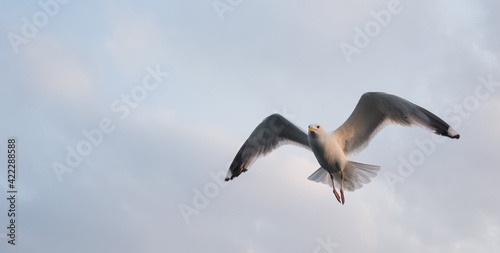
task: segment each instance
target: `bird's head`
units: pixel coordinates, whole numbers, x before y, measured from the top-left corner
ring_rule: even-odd
[[[321,137],[325,135],[326,133],[326,132],[323,127],[318,124],[310,124],[308,128],[308,135],[312,137]]]

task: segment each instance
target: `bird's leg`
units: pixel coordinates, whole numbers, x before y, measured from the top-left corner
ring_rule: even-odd
[[[345,202],[343,188],[343,183],[344,177],[342,169],[341,171],[341,183],[340,192],[341,194],[342,206]],[[340,200],[339,201],[340,203]]]
[[[330,173],[331,181],[332,179],[332,184],[333,192],[340,204],[341,203],[342,203],[339,195],[334,186],[334,183],[333,174]]]

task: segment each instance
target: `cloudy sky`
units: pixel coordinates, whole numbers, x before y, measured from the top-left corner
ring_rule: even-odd
[[[378,1],[259,1],[237,0],[191,1],[79,1],[47,0],[18,2],[4,0],[0,2],[0,71],[1,93],[0,155],[4,168],[0,172],[0,252],[479,252],[500,252],[499,190],[500,108],[500,4],[493,0],[471,1],[384,0]],[[304,129],[313,122],[332,130],[344,122],[361,96],[366,91],[383,91],[404,97],[443,118],[461,134],[461,140],[444,139],[422,129],[391,126],[382,131],[365,151],[349,159],[383,167],[378,176],[361,190],[346,193],[346,204],[341,206],[327,186],[306,180],[319,166],[312,153],[294,146],[285,146],[254,163],[248,172],[228,183],[220,181],[239,148],[257,124],[267,116],[277,111]],[[16,246],[10,245],[7,191],[7,139],[16,137]]]

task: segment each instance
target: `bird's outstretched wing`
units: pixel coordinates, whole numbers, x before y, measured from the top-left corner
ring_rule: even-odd
[[[422,126],[437,134],[457,139],[461,136],[444,121],[429,111],[402,98],[391,94],[375,92],[370,92],[362,95],[354,110],[346,122],[333,132],[346,155],[363,150],[377,133],[388,124],[397,124],[405,126]]]
[[[266,155],[283,144],[295,144],[310,150],[307,134],[299,128],[282,116],[278,114],[272,114],[263,120],[255,129],[239,150],[230,166],[228,173],[225,179],[227,181],[236,177],[247,170],[254,160],[261,156]]]

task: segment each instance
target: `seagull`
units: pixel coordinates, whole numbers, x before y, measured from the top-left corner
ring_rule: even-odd
[[[423,127],[439,135],[446,136],[453,139],[459,139],[460,135],[443,120],[427,110],[400,97],[382,92],[368,92],[362,95],[351,115],[339,128],[332,132],[328,132],[319,124],[309,124],[307,133],[279,114],[273,114],[264,119],[255,129],[239,150],[229,168],[225,181],[231,180],[247,170],[256,159],[269,153],[284,144],[294,144],[312,151],[321,167],[308,177],[309,180],[330,185],[336,198],[342,205],[345,203],[344,190],[351,191],[357,190],[365,184],[369,183],[371,178],[375,177],[380,169],[380,166],[364,164],[348,160],[348,156],[360,152],[367,147],[373,137],[386,126],[392,124],[406,126],[418,126]],[[340,196],[337,191],[335,185],[339,186]]]

